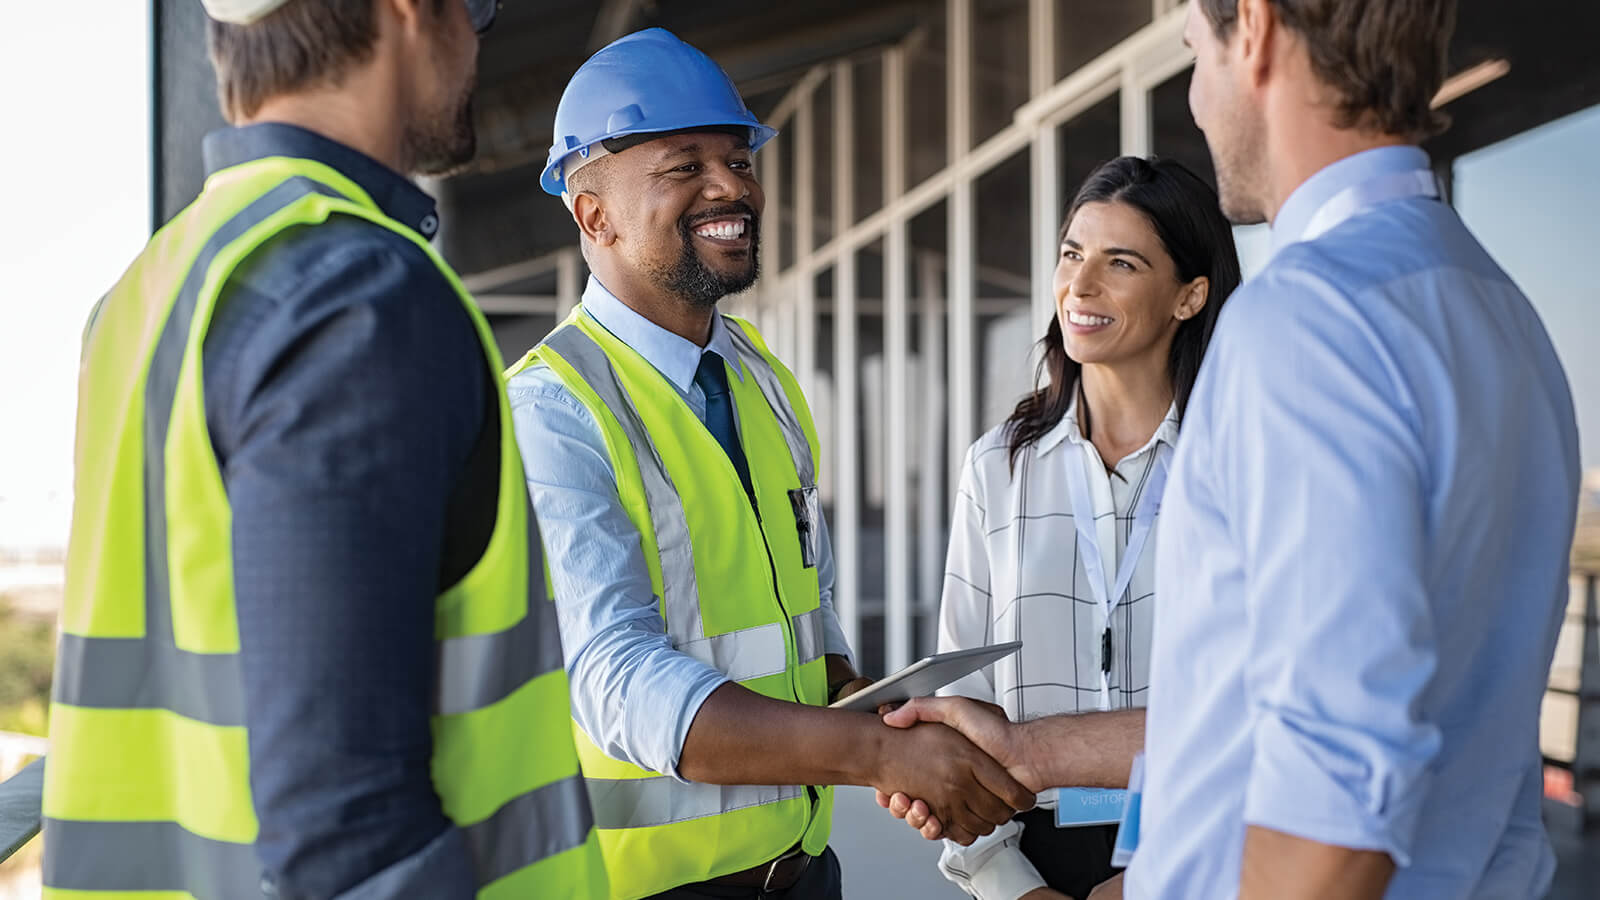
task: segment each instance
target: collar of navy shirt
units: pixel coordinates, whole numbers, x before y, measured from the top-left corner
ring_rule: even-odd
[[[346,176],[371,197],[384,214],[431,241],[438,232],[439,222],[434,199],[401,174],[357,150],[309,130],[288,124],[267,122],[219,130],[207,135],[202,145],[207,178],[221,170],[263,158],[282,157],[311,160],[325,164]]]

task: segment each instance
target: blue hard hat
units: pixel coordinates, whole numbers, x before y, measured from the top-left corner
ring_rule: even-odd
[[[752,153],[778,132],[760,123],[746,107],[738,91],[724,71],[704,53],[662,28],[650,28],[622,37],[596,53],[580,67],[568,83],[556,111],[553,142],[540,181],[545,192],[560,196],[566,187],[562,164],[571,154],[587,155],[591,146],[600,141],[640,134],[680,131],[700,127],[748,127]]]

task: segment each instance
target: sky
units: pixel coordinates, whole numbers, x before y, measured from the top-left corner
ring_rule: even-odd
[[[6,212],[0,216],[0,377],[0,547],[63,545],[69,517],[78,344],[86,313],[136,255],[147,236],[149,163],[147,3],[130,0],[81,0],[75,3],[7,3],[5,28],[0,29],[0,84],[6,133],[0,143],[0,172],[5,182]]]
[[[70,514],[73,430],[79,338],[88,311],[138,252],[147,236],[149,163],[147,3],[128,0],[82,0],[69,6],[55,3],[11,3],[0,36],[0,74],[8,132],[0,143],[0,171],[6,179],[7,214],[0,216],[0,281],[6,289],[0,304],[0,548],[63,546]],[[1524,287],[1546,322],[1573,383],[1587,467],[1600,467],[1600,266],[1600,151],[1600,108],[1594,108],[1462,158],[1456,170],[1456,197],[1465,219],[1504,268]],[[1265,233],[1240,235],[1245,257],[1263,256]]]

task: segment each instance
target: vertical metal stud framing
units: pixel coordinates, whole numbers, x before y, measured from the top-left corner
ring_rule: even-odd
[[[1056,127],[1046,125],[1036,129],[1030,154],[1033,202],[1031,212],[1033,230],[1031,307],[1034,335],[1042,335],[1055,311],[1051,288],[1057,253],[1056,239],[1061,203],[1059,177],[1059,144]],[[1038,97],[1055,82],[1056,0],[1030,0],[1030,26],[1031,45],[1030,68],[1030,97]]]
[[[1033,204],[1031,214],[1033,228],[1031,309],[1035,335],[1042,335],[1056,312],[1052,288],[1058,252],[1058,235],[1062,202],[1059,168],[1059,132],[1053,124],[1044,124],[1035,132],[1031,155]]]
[[[576,247],[569,247],[561,252],[557,260],[557,303],[556,318],[558,323],[565,320],[580,301],[582,292],[581,273],[581,251]]]
[[[795,114],[795,126],[792,132],[795,156],[796,261],[790,270],[794,279],[795,331],[794,372],[806,396],[814,395],[816,386],[815,319],[815,286],[812,255],[815,240],[813,179],[814,175],[813,131],[814,123],[814,105],[809,91],[800,99]]]
[[[947,0],[947,16],[946,43],[948,79],[947,90],[948,164],[952,166],[972,150],[973,114],[970,98],[973,78],[972,45],[973,22],[972,11],[972,0]]]
[[[948,248],[949,420],[947,446],[950,478],[949,484],[954,485],[963,452],[974,438],[976,399],[975,342],[977,338],[974,227],[975,211],[974,176],[968,173],[954,180],[949,203]],[[972,129],[971,79],[972,0],[947,0],[949,31],[948,47],[950,80],[947,93],[952,165],[970,152]]]
[[[764,259],[759,260],[765,270],[775,274],[783,271],[784,265],[792,265],[794,261],[784,259],[782,255],[783,236],[786,230],[782,215],[784,198],[781,177],[781,164],[785,145],[788,139],[788,135],[779,135],[764,145],[757,161],[756,169],[765,197],[765,207],[767,214],[763,216],[763,224],[770,223],[769,234],[760,235]]]
[[[954,486],[947,485],[942,466],[938,424],[947,411],[945,395],[933,373],[944,354],[944,299],[940,289],[943,284],[940,257],[930,251],[917,256],[919,292],[920,354],[926,383],[922,395],[922,422],[924,431],[919,437],[921,453],[918,509],[919,605],[927,612],[935,611],[941,601],[945,552],[944,529],[944,505]]]
[[[1055,82],[1055,0],[1029,0],[1030,57],[1029,68],[1030,98],[1040,96]]]
[[[834,520],[830,525],[836,559],[835,608],[852,649],[860,646],[860,497],[859,368],[857,308],[857,250],[841,254],[835,266],[833,307],[835,444],[834,481]],[[852,64],[846,60],[834,64],[832,76],[833,105],[833,198],[834,234],[844,233],[853,223],[853,184],[849,162],[855,149]]]
[[[1120,141],[1123,155],[1149,156],[1152,144],[1149,97],[1133,66],[1125,66],[1121,74],[1121,132]]]
[[[885,364],[885,519],[885,670],[898,671],[911,661],[910,533],[909,430],[909,223],[903,219],[891,223],[885,235],[883,321]],[[906,177],[906,60],[904,50],[894,47],[883,54],[884,204],[904,192]]]

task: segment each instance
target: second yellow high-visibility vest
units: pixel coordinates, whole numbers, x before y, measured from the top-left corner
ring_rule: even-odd
[[[448,265],[418,236],[383,214],[367,194],[340,172],[312,160],[273,157],[215,172],[196,201],[161,230],[99,307],[85,339],[80,385],[74,506],[43,800],[46,898],[119,897],[142,900],[224,900],[261,895],[261,868],[253,844],[257,839],[231,565],[230,505],[207,428],[201,366],[203,342],[222,287],[243,260],[277,234],[339,215],[364,219],[413,240],[454,286],[482,341],[485,366],[502,365],[488,326]],[[416,662],[436,667],[432,775],[445,813],[465,834],[483,898],[595,898],[607,896],[605,873],[570,730],[570,703],[554,612],[544,589],[541,554],[505,394],[499,391],[499,497],[494,530],[479,562],[435,600],[435,658]]]
[[[507,378],[535,364],[549,366],[600,423],[623,505],[640,534],[656,598],[675,649],[711,664],[745,687],[769,697],[812,705],[826,704],[827,684],[816,559],[819,516],[816,488],[818,441],[808,408],[792,375],[769,351],[753,326],[733,317],[723,317],[741,357],[728,380],[754,491],[754,507],[725,452],[670,383],[644,358],[579,309],[507,373]],[[689,785],[608,756],[574,726],[615,899],[629,900],[750,868],[778,857],[797,843],[814,856],[828,845],[833,795],[831,787]]]

